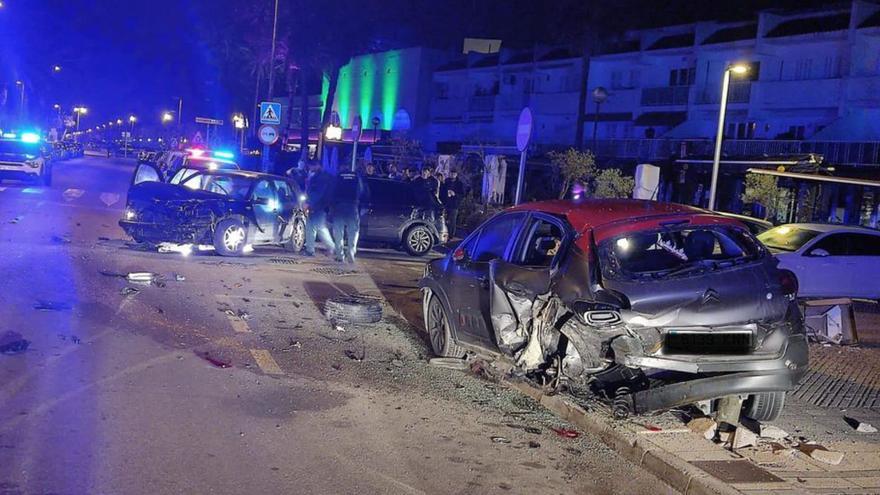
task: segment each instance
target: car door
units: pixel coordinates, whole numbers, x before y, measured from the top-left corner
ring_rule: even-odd
[[[850,235],[842,232],[833,232],[822,236],[818,237],[801,249],[799,257],[795,261],[795,271],[799,284],[799,297],[813,298],[818,297],[852,297],[859,278],[854,276],[855,262],[850,255]]]
[[[458,337],[463,341],[493,349],[497,348],[490,316],[490,287],[489,278],[490,262],[499,259],[505,260],[509,257],[519,231],[527,217],[527,212],[510,212],[495,216],[476,231],[458,248],[454,251],[449,276],[450,295],[457,323]]]
[[[271,180],[259,180],[252,191],[251,202],[258,229],[257,227],[254,241],[261,243],[265,243],[274,242],[278,221],[279,204],[274,186]]]
[[[362,206],[361,231],[360,238],[380,242],[396,242],[400,240],[400,227],[410,218],[413,208],[413,197],[411,186],[407,183],[377,178],[377,179],[364,179],[367,190],[367,198]]]
[[[847,280],[846,292],[850,293],[852,297],[871,299],[880,299],[880,283],[876,282],[880,279],[880,234],[862,233],[845,233],[847,241],[847,251],[841,260]]]

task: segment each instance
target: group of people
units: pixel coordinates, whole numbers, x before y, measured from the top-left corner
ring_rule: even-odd
[[[423,167],[418,175],[413,175],[409,168],[405,174],[398,174],[395,165],[389,166],[389,175],[379,175],[373,163],[367,163],[360,174],[344,169],[337,176],[326,172],[320,161],[310,161],[307,166],[308,174],[304,180],[309,214],[307,222],[304,252],[305,256],[314,256],[316,236],[331,249],[337,261],[353,263],[356,254],[360,228],[361,204],[367,202],[370,194],[365,178],[386,178],[410,182],[419,207],[433,218],[444,214],[450,239],[454,237],[457,227],[458,209],[464,194],[464,186],[455,169],[451,170],[448,178],[434,171],[431,167]],[[328,212],[333,217],[332,233],[327,221]]]

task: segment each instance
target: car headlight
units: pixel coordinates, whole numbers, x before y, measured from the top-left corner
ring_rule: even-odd
[[[31,168],[37,168],[40,166],[40,162],[36,160],[29,160],[25,162],[26,165]]]
[[[131,221],[136,219],[137,216],[135,211],[134,210],[130,208],[126,208],[124,212],[124,216],[125,220]]]

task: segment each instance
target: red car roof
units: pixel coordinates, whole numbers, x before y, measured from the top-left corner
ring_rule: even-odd
[[[596,242],[628,232],[657,228],[662,223],[686,218],[691,225],[723,224],[745,227],[735,219],[713,214],[707,210],[685,205],[644,200],[624,199],[587,199],[578,201],[566,200],[553,200],[524,204],[513,208],[514,211],[536,211],[565,217],[575,230],[582,233],[590,229],[594,230]],[[585,236],[580,239],[581,248],[588,249],[589,241]]]

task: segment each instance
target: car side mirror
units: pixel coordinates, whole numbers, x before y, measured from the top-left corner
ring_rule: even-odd
[[[808,254],[808,256],[815,257],[826,257],[830,256],[830,253],[826,250],[819,248],[818,248],[811,250]]]

